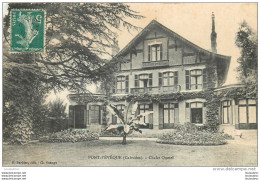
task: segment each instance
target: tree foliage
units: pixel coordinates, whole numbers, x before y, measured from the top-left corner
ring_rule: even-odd
[[[52,117],[56,117],[65,118],[67,116],[66,111],[66,104],[64,104],[64,102],[59,98],[58,98],[53,101],[49,102],[48,106],[49,108],[49,116]]]
[[[9,3],[9,11],[8,16],[5,17],[5,32],[6,32],[10,24],[10,9],[44,9],[46,12],[46,42],[45,46],[46,52],[43,54],[36,54],[34,59],[37,66],[41,68],[41,72],[45,77],[44,81],[48,82],[49,86],[57,88],[64,88],[74,89],[83,88],[86,83],[95,83],[113,72],[115,65],[112,63],[107,64],[107,61],[102,58],[109,54],[108,50],[112,45],[117,35],[115,31],[119,29],[122,26],[128,29],[138,29],[127,21],[128,18],[142,18],[138,14],[130,9],[128,5],[117,3]],[[7,33],[5,34],[6,40],[9,42]]]
[[[258,64],[258,52],[257,35],[253,30],[247,23],[247,22],[243,21],[240,25],[236,37],[236,42],[235,42],[240,51],[241,56],[239,57],[237,61],[239,64],[239,66],[237,70],[239,73],[239,78],[242,83],[245,84],[246,90],[252,94],[257,94],[257,84]]]
[[[238,70],[241,74],[240,75],[244,77],[246,77],[254,71],[257,71],[257,63],[258,65],[257,56],[257,49],[258,45],[257,44],[257,35],[247,23],[248,22],[243,21],[240,25],[237,34],[236,38],[236,42],[235,42],[237,46],[240,50],[241,55],[237,60],[239,64]]]
[[[46,89],[40,80],[43,77],[37,72],[39,71],[37,67],[33,62],[32,64],[33,59],[31,54],[20,54],[19,57],[17,55],[9,54],[4,50],[3,67],[3,125],[4,129],[3,134],[5,139],[9,140],[13,143],[19,144],[23,144],[29,141],[33,133],[36,134],[41,130],[41,125],[45,118],[47,109],[43,104],[44,100],[44,97],[46,93]]]
[[[86,83],[95,83],[110,75],[114,70],[114,65],[102,57],[109,54],[107,50],[110,48],[116,35],[116,30],[123,26],[128,29],[137,28],[126,21],[129,18],[142,18],[138,14],[130,9],[129,6],[119,3],[8,3],[8,13],[4,18],[4,24],[3,31],[4,37],[3,50],[3,84],[4,114],[3,122],[4,128],[4,133],[7,138],[14,137],[14,143],[24,144],[30,139],[31,132],[41,130],[42,124],[48,115],[47,108],[44,104],[44,97],[47,92],[52,89],[62,89],[67,88],[70,90],[85,91]],[[45,53],[27,54],[9,54],[10,40],[10,13],[12,9],[42,9],[46,11]],[[17,128],[22,128],[18,131],[24,131],[17,134]],[[21,135],[26,133],[26,136]]]
[[[48,103],[48,122],[47,124],[49,125],[48,132],[55,132],[66,129],[68,124],[67,124],[68,122],[66,110],[66,104],[59,98],[56,99]]]

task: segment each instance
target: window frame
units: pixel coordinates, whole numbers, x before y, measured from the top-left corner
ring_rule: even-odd
[[[162,54],[163,50],[162,43],[154,43],[156,44],[152,44],[148,45],[148,62],[162,61]],[[153,57],[153,52],[155,52],[155,54]],[[155,50],[152,49],[155,48]]]
[[[138,104],[138,114],[140,115],[142,113],[153,111],[153,105],[152,103],[148,104],[150,103],[146,103],[142,104]],[[147,123],[147,126],[141,125],[140,128],[149,128],[150,124],[150,115],[142,117],[144,121],[143,121],[146,125]],[[141,120],[141,119],[142,118],[138,119]],[[147,120],[146,118],[147,116]]]
[[[204,68],[200,69],[195,69],[185,70],[185,78],[186,90],[199,90],[203,89],[207,87],[207,80],[206,69]],[[195,82],[196,83],[192,83],[193,79],[191,78],[194,78]],[[195,71],[200,71],[200,74],[199,74]],[[199,80],[199,78],[201,78],[200,83],[198,82]],[[193,72],[196,72],[194,75]]]
[[[125,93],[129,92],[129,76],[127,75],[118,75],[120,76],[116,76],[115,91],[117,93]],[[121,86],[120,90],[118,87],[118,83],[120,83],[120,88]],[[119,79],[120,78],[122,79]]]
[[[159,86],[174,86],[178,85],[178,71],[165,71],[167,72],[162,72],[160,76],[160,72],[159,74],[159,78],[163,79],[158,81],[160,82],[161,80],[161,83],[159,83]],[[163,83],[166,82],[163,80],[167,79],[167,84]],[[172,85],[170,84],[171,80],[171,78],[173,83]],[[167,76],[163,76],[166,74],[167,74]],[[173,75],[170,75],[171,72]]]
[[[152,87],[153,83],[153,73],[144,73],[140,74],[136,74],[135,77],[135,88],[147,88]],[[140,81],[144,81],[147,80],[147,87],[140,87]],[[147,78],[139,78],[143,75],[147,75]]]

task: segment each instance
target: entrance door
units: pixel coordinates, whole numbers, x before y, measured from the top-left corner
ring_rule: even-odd
[[[165,129],[169,129],[174,128],[175,114],[175,109],[174,109],[177,105],[173,103],[167,103],[163,105],[163,128]]]
[[[192,108],[191,111],[191,117],[192,123],[198,124],[202,124],[202,108]]]
[[[84,122],[84,115],[85,105],[76,105],[75,108],[75,128],[86,128],[86,124]]]
[[[100,124],[100,106],[98,105],[90,105],[89,110],[89,123],[92,124]]]

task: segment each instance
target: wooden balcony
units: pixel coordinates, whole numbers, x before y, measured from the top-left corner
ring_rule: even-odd
[[[155,61],[143,62],[143,68],[160,67],[165,66],[169,66],[169,61],[167,60],[163,60],[161,61]]]
[[[179,85],[172,85],[174,86],[169,86],[153,87],[147,87],[143,88],[145,87],[139,88],[131,88],[131,93],[134,94],[150,93],[152,94],[165,93],[177,92],[181,91],[181,86]]]

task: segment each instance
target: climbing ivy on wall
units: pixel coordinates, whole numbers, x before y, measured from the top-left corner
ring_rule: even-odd
[[[206,120],[207,124],[211,126],[215,126],[217,125],[219,120],[218,119],[220,103],[220,99],[214,91],[215,86],[216,87],[218,80],[217,70],[217,66],[216,61],[214,55],[211,55],[211,58],[207,61],[206,66],[207,77],[208,91],[206,95],[206,105],[207,109],[206,114]]]
[[[217,94],[213,90],[209,90],[206,97],[206,105],[207,109],[206,114],[206,120],[208,125],[213,126],[217,126],[215,125],[219,124],[219,117],[218,119],[220,103],[220,99]]]
[[[194,92],[176,92],[160,94],[151,94],[147,93],[139,94],[132,94],[113,96],[108,95],[107,97],[91,96],[84,96],[85,98],[77,97],[82,100],[86,103],[91,102],[104,102],[104,106],[109,102],[113,102],[126,101],[128,102],[132,100],[137,101],[143,101],[159,103],[165,101],[163,100],[168,100],[179,101],[191,99],[200,98],[206,99],[206,104],[205,102],[207,108],[206,113],[206,121],[208,125],[212,126],[216,126],[219,122],[219,111],[221,103],[221,99],[226,98],[234,99],[243,97],[252,98],[256,98],[258,94],[253,94],[246,88],[241,87],[215,91],[215,89],[218,85],[217,64],[215,59],[213,56],[207,61],[206,65],[207,89],[202,91]],[[105,122],[105,118],[107,114],[106,110],[103,108],[103,122]]]
[[[206,95],[207,91],[201,91],[199,92],[181,92],[162,94],[148,94],[150,93],[139,94],[133,95],[133,94],[122,96],[113,96],[108,99],[111,101],[117,102],[120,101],[128,101],[132,100],[141,101],[158,102],[156,103],[162,102],[166,99],[174,100],[179,101],[187,99],[196,98],[205,98],[205,93]]]

